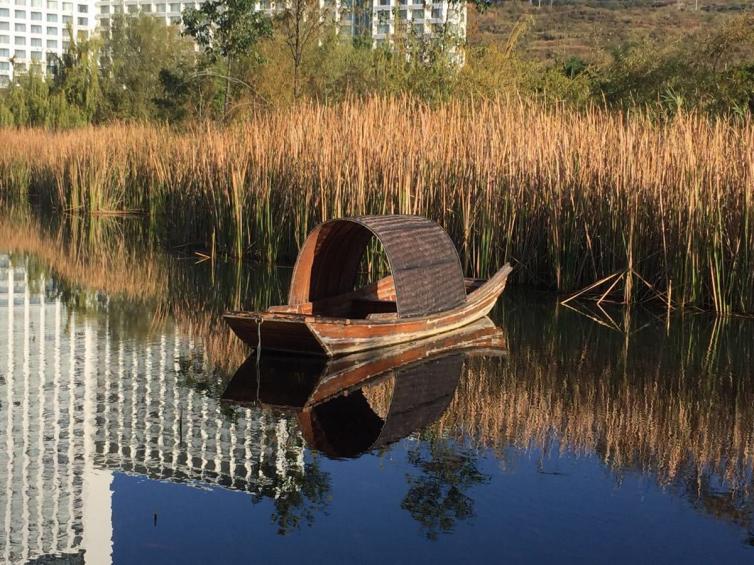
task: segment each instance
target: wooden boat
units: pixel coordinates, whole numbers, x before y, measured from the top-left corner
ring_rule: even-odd
[[[463,327],[487,315],[504,289],[511,267],[507,264],[488,280],[465,279],[456,249],[446,232],[433,221],[417,216],[394,215],[390,216],[367,216],[338,219],[321,224],[312,231],[302,247],[293,270],[288,305],[272,307],[263,312],[228,312],[223,317],[236,334],[250,346],[273,350],[319,355],[330,357],[417,340]],[[362,256],[373,237],[381,244],[392,274],[374,283],[355,289]]]
[[[386,446],[432,423],[442,415],[452,399],[463,370],[464,360],[469,356],[506,354],[506,343],[501,331],[486,317],[462,328],[410,344],[405,343],[386,348],[366,351],[328,360],[321,358],[266,352],[258,359],[254,354],[240,367],[228,385],[222,397],[224,402],[243,405],[254,403],[295,413],[302,433],[309,446],[333,457],[353,457],[365,451]],[[393,393],[384,395],[385,389]],[[380,391],[381,384],[388,385]]]

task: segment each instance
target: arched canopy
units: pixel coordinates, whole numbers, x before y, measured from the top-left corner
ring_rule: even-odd
[[[463,273],[455,246],[443,228],[431,220],[419,216],[399,215],[365,216],[333,220],[319,225],[310,234],[300,252],[294,269],[289,296],[289,305],[294,306],[340,295],[354,290],[362,257],[371,238],[375,237],[383,246],[394,280],[397,314],[403,318],[427,315],[456,307],[463,303],[466,297]]]

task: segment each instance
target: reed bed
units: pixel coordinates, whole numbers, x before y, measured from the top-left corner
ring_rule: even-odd
[[[571,292],[614,273],[627,272],[622,299],[641,300],[640,287],[667,305],[709,309],[722,313],[754,313],[754,231],[751,224],[754,205],[754,128],[751,119],[724,122],[688,112],[661,123],[639,113],[623,114],[595,108],[578,113],[564,107],[545,107],[519,100],[499,100],[473,104],[457,102],[430,107],[409,99],[375,99],[328,106],[309,104],[259,115],[227,130],[209,126],[179,133],[163,127],[119,125],[55,133],[37,130],[3,130],[0,134],[0,193],[49,201],[56,209],[90,215],[131,212],[147,214],[155,230],[171,243],[199,243],[212,252],[290,263],[310,227],[323,220],[348,214],[407,213],[428,215],[449,230],[460,251],[468,274],[487,275],[506,260],[518,261],[515,282]]]

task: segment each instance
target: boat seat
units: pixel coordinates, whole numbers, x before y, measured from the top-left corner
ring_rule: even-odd
[[[397,312],[382,312],[380,313],[372,313],[367,315],[366,318],[367,320],[382,321],[393,320],[397,320],[398,316],[397,317]]]
[[[350,305],[351,317],[364,319],[373,314],[391,313],[397,313],[396,302],[391,301],[367,298],[358,298],[350,301]]]

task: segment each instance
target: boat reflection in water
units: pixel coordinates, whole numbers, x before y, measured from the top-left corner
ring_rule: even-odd
[[[309,446],[331,457],[346,458],[389,445],[434,422],[441,416],[451,402],[467,357],[481,355],[503,355],[506,350],[502,331],[487,317],[456,331],[408,344],[373,350],[330,360],[268,352],[250,356],[237,371],[223,394],[224,401],[236,404],[260,403],[265,406],[296,412],[301,433]]]

